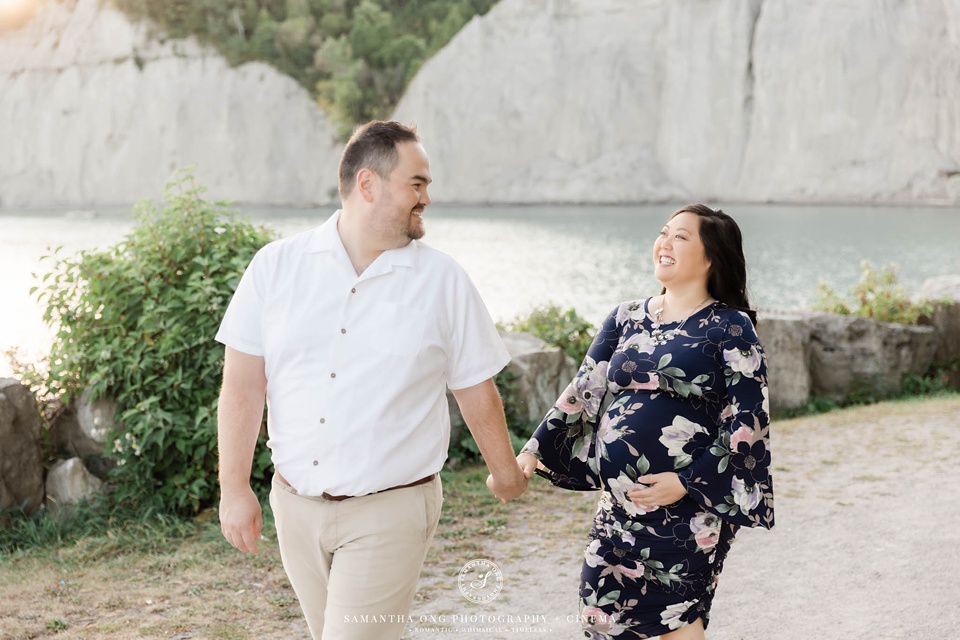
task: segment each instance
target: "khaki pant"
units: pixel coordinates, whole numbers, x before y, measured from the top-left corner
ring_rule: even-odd
[[[424,484],[340,501],[298,495],[293,488],[274,476],[270,497],[283,565],[299,601],[314,640],[395,640],[400,638],[415,593],[419,575],[428,547],[437,527],[442,501],[440,477]]]

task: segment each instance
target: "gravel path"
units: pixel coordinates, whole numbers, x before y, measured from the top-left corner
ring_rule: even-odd
[[[810,640],[891,639],[956,640],[960,633],[960,398],[879,404],[774,424],[773,443],[777,525],[772,531],[741,530],[728,559],[715,602],[708,640]],[[408,625],[407,638],[437,637],[554,639],[583,637],[576,622],[578,578],[581,554],[597,494],[580,494],[553,489],[537,478],[536,484],[518,504],[502,534],[483,542],[483,558],[494,560],[502,574],[502,591],[494,600],[478,605],[461,596],[457,583],[458,567],[448,567],[438,555],[430,556],[421,583],[421,596],[410,614],[424,623]]]

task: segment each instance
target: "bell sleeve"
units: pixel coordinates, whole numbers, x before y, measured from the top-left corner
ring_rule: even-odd
[[[689,495],[706,509],[733,524],[752,527],[772,528],[774,524],[773,487],[770,471],[771,458],[769,444],[769,399],[765,356],[754,327],[748,316],[741,312],[735,312],[727,323],[717,357],[723,369],[728,404],[721,413],[719,434],[710,447],[678,474]]]
[[[549,471],[536,471],[560,488],[585,491],[601,489],[601,484],[597,469],[595,438],[597,424],[607,391],[607,368],[619,340],[618,308],[609,315],[600,328],[574,379],[566,388],[521,451],[536,456]]]

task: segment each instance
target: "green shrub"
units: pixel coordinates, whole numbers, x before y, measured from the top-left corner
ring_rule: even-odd
[[[533,308],[526,316],[520,316],[504,325],[505,329],[529,333],[552,345],[558,346],[574,359],[578,367],[587,352],[595,336],[595,327],[576,313],[575,309],[564,310],[554,303]]]
[[[816,310],[846,315],[855,315],[874,319],[879,321],[911,325],[916,324],[921,316],[928,316],[932,311],[932,306],[926,301],[914,302],[899,283],[896,268],[892,265],[883,266],[879,271],[874,269],[870,262],[865,260],[861,264],[861,275],[859,283],[852,288],[848,299],[844,299],[835,292],[833,288],[821,280],[818,284],[819,301],[812,307]]]
[[[54,265],[33,291],[45,307],[44,320],[56,330],[45,381],[46,391],[67,401],[89,386],[93,396],[116,399],[123,432],[114,434],[110,453],[119,463],[110,476],[117,500],[153,501],[181,514],[194,513],[213,502],[217,494],[216,411],[224,349],[214,339],[221,317],[244,269],[256,251],[271,239],[271,232],[234,217],[223,203],[209,204],[189,172],[180,172],[165,191],[167,206],[160,211],[152,201],[143,201],[135,208],[138,224],[121,242],[105,250],[80,252],[76,257],[61,257],[57,249],[47,257]],[[254,465],[254,478],[263,479],[269,458],[262,446]]]

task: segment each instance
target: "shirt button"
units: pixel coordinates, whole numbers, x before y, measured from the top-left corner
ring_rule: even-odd
[[[351,291],[351,293],[356,293],[356,288],[352,288]]]
[[[336,378],[336,373],[331,373],[330,376],[332,378]]]
[[[325,422],[325,418],[322,418],[319,420],[320,424],[324,424]]]
[[[341,329],[341,334],[344,334],[348,331],[344,328]]]
[[[318,466],[318,461],[316,460],[313,461],[313,466]]]

